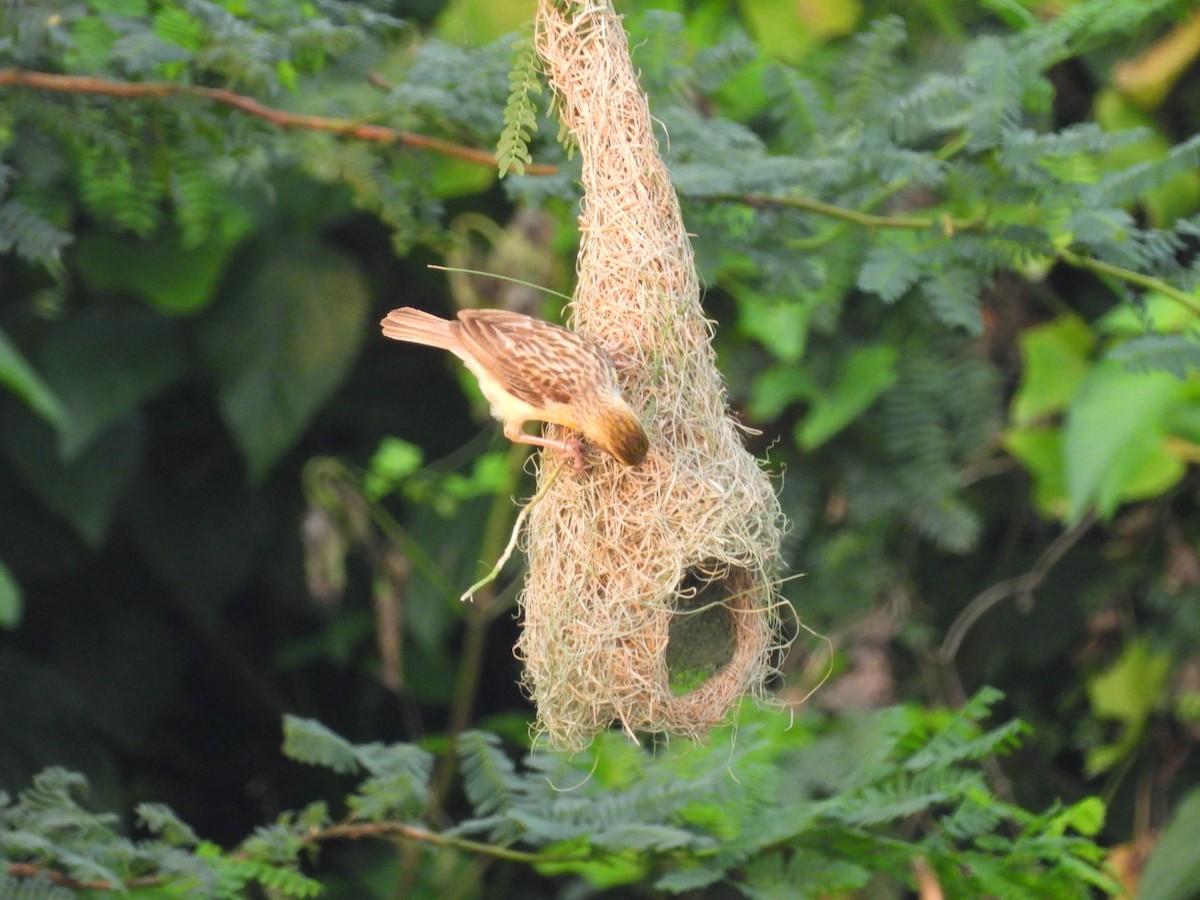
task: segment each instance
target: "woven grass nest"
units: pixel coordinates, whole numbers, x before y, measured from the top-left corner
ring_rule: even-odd
[[[776,581],[782,517],[772,483],[743,445],[737,424],[730,416],[700,302],[698,281],[678,202],[653,135],[647,101],[636,81],[624,30],[609,3],[561,4],[541,0],[536,19],[536,47],[557,100],[559,113],[577,141],[582,161],[581,241],[577,289],[568,310],[572,328],[614,352],[624,392],[647,426],[652,450],[637,469],[591,454],[586,474],[557,473],[552,455],[539,464],[539,499],[530,510],[523,541],[529,568],[520,602],[524,627],[516,650],[525,665],[524,683],[537,707],[536,730],[558,747],[575,748],[616,722],[632,735],[645,731],[697,737],[722,720],[745,693],[760,695],[779,658],[780,620]]]

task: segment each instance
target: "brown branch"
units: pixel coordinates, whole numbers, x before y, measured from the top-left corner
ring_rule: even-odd
[[[42,876],[54,884],[76,891],[102,891],[125,890],[142,887],[152,887],[163,883],[159,876],[149,876],[127,880],[115,885],[103,880],[79,880],[59,871],[31,863],[8,863],[6,872],[14,878],[29,879]]]
[[[552,862],[584,861],[590,857],[585,853],[565,854],[529,852],[437,832],[415,825],[395,821],[373,822],[356,822],[350,821],[324,827],[313,827],[301,837],[308,845],[338,840],[353,840],[372,838],[402,840],[455,849],[485,857],[529,864]],[[9,875],[15,878],[26,879],[42,876],[57,885],[76,891],[126,891],[133,888],[150,887],[166,883],[162,876],[145,876],[112,883],[101,879],[80,880],[55,869],[33,863],[9,863],[6,868]],[[246,858],[243,854],[235,853],[234,858]]]
[[[754,209],[796,209],[813,212],[871,229],[880,228],[923,230],[938,228],[947,236],[967,231],[988,234],[987,224],[980,218],[958,219],[948,216],[897,216],[879,215],[839,206],[803,196],[777,196],[752,192],[748,193],[717,193],[693,195],[693,199],[715,202],[739,203]],[[1074,252],[1064,247],[1053,251],[1054,258],[1072,266],[1115,278],[1128,284],[1164,294],[1190,311],[1200,314],[1200,302],[1190,293],[1174,286],[1159,278]]]
[[[994,584],[973,598],[959,614],[949,628],[941,645],[935,653],[936,661],[944,666],[951,666],[967,634],[984,614],[1003,601],[1013,598],[1028,604],[1032,603],[1034,593],[1062,558],[1091,528],[1097,521],[1096,513],[1091,512],[1057,537],[1044,551],[1030,570],[1022,574]]]
[[[524,851],[429,830],[419,826],[397,822],[356,823],[351,821],[312,830],[304,837],[308,841],[314,843],[332,840],[355,840],[366,837],[394,837],[435,846],[451,848],[489,858],[528,864],[582,862],[597,858],[587,850],[562,853],[552,850],[548,853]]]
[[[977,219],[957,219],[947,216],[895,216],[874,214],[839,206],[812,198],[798,195],[780,196],[754,192],[741,194],[737,193],[714,193],[694,195],[694,199],[716,202],[740,203],[756,209],[796,209],[813,212],[869,228],[885,228],[923,230],[938,228],[948,235],[964,231],[976,231],[981,229],[983,223]]]
[[[66,75],[9,68],[0,70],[0,87],[13,86],[60,93],[97,95],[126,99],[164,98],[178,95],[202,98],[264,120],[280,128],[327,132],[366,142],[403,145],[482,165],[496,166],[494,153],[430,136],[357,121],[294,113],[268,106],[251,97],[227,89],[163,82],[125,82],[89,76]],[[557,167],[549,164],[528,164],[523,171],[531,175],[550,175],[557,173]]]
[[[442,847],[447,847],[498,859],[534,864],[545,862],[579,861],[589,858],[583,855],[556,855],[522,851],[441,833],[406,823],[388,821],[369,823],[356,823],[352,822],[311,829],[305,838],[308,842],[317,843],[333,840],[354,840],[373,837],[405,839]]]
[[[1138,272],[1097,259],[1084,256],[1073,252],[1066,248],[1061,248],[1057,252],[1058,257],[1070,265],[1088,269],[1098,274],[1110,276],[1147,290],[1159,292],[1174,300],[1194,314],[1200,314],[1200,302],[1190,293],[1175,287],[1159,278]]]

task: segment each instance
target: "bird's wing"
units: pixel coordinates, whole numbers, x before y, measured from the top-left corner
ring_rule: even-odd
[[[602,350],[584,339],[561,327],[520,314],[499,310],[466,310],[459,313],[459,335],[466,350],[513,395],[536,407],[545,408],[550,404],[568,404],[584,392],[607,386],[610,364]]]

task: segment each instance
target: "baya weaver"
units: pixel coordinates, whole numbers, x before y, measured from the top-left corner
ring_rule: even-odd
[[[505,436],[510,440],[570,453],[577,469],[583,469],[583,456],[578,439],[561,441],[527,434],[521,428],[530,420],[550,422],[576,430],[601,449],[630,467],[642,463],[648,451],[648,438],[638,418],[619,391],[613,359],[596,344],[560,326],[519,313],[493,309],[461,310],[455,320],[447,320],[407,306],[390,312],[380,323],[385,337],[445,349],[458,356],[477,379],[494,417],[502,422]]]

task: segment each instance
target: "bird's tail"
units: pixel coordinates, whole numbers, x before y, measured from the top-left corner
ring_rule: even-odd
[[[414,308],[405,307],[392,310],[380,323],[385,336],[396,340],[412,342],[448,350],[453,350],[460,345],[451,327],[452,322]]]

